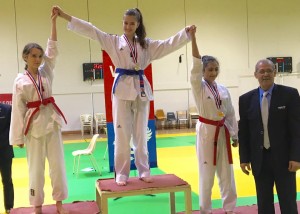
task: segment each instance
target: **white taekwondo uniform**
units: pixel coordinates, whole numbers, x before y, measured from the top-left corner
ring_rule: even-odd
[[[53,189],[52,195],[54,201],[61,201],[67,198],[68,194],[67,187],[63,148],[63,144],[61,136],[61,130],[62,120],[60,116],[63,116],[56,104],[52,96],[52,83],[54,74],[53,71],[57,54],[57,42],[49,39],[44,56],[44,61],[39,68],[39,75],[42,86],[40,87],[40,81],[34,83],[26,71],[23,74],[19,73],[14,82],[12,102],[12,110],[10,134],[10,144],[15,145],[26,144],[27,157],[29,170],[30,205],[39,206],[44,203],[44,191],[43,189],[45,180],[44,176],[45,164],[45,158],[48,158],[50,175]],[[36,86],[41,88],[42,94],[39,94]]]
[[[229,142],[229,148],[227,147],[226,142],[225,130],[224,126],[220,127],[215,156],[216,160],[214,165],[214,142],[216,127],[217,126],[198,121],[196,126],[197,140],[196,146],[199,168],[199,187],[200,207],[200,211],[202,214],[211,213],[212,206],[211,203],[211,196],[215,173],[217,173],[223,204],[224,211],[233,211],[236,205],[236,197],[237,199],[233,168],[231,164],[229,164],[229,157],[228,152],[231,152]],[[225,117],[225,121],[224,123],[227,128],[232,139],[238,139],[238,128],[234,110],[229,92],[225,87],[214,82],[220,95],[221,103],[220,109],[218,109],[213,95],[203,78],[202,64],[201,59],[193,57],[193,62],[190,79],[195,102],[198,110],[199,116],[210,121],[221,121]],[[217,113],[220,111],[223,112],[223,116]]]
[[[133,140],[135,160],[135,164],[137,168],[140,177],[146,177],[150,176],[150,172],[148,160],[147,139],[147,131],[149,111],[149,101],[153,100],[153,96],[150,84],[145,75],[142,75],[144,85],[145,97],[141,96],[140,82],[139,75],[123,75],[118,78],[120,74],[116,73],[114,82],[115,88],[112,98],[114,126],[115,138],[115,162],[116,182],[127,181],[130,170],[130,140],[132,135]],[[115,67],[123,69],[133,70],[135,66],[134,60],[130,57],[130,49],[123,35],[121,36],[108,34],[100,30],[88,22],[72,17],[71,22],[68,23],[68,28],[77,33],[94,40],[98,41],[103,49],[108,53]],[[150,64],[152,60],[158,59],[178,49],[186,44],[190,40],[184,28],[175,35],[165,40],[153,40],[146,38],[147,47],[145,50],[137,43],[137,61],[142,71]],[[116,83],[116,78],[119,81]]]

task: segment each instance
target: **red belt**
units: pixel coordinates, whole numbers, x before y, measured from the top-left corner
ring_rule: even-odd
[[[35,109],[30,116],[26,126],[25,133],[23,134],[27,135],[31,121],[34,115],[40,110],[39,108],[41,104],[46,105],[50,104],[50,102],[63,118],[66,124],[67,124],[67,122],[62,112],[56,104],[54,98],[52,97],[48,97],[50,98],[43,99],[41,102],[40,100],[38,101],[28,102],[27,104],[27,108],[35,108]]]
[[[233,163],[232,159],[232,155],[230,141],[230,136],[229,131],[225,124],[224,125],[225,120],[225,116],[222,120],[218,121],[215,121],[204,118],[199,116],[199,121],[203,123],[216,126],[215,134],[214,139],[214,154],[213,161],[215,166],[216,164],[216,160],[217,148],[217,144],[219,133],[220,127],[224,126],[225,130],[226,143],[228,158],[229,164],[231,164]]]

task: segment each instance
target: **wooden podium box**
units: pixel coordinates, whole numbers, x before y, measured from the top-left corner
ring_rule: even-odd
[[[118,186],[114,179],[100,179],[96,181],[96,201],[99,208],[101,214],[108,214],[108,198],[116,198],[120,197],[142,195],[151,194],[166,193],[170,193],[170,214],[176,214],[175,203],[175,192],[184,192],[185,202],[185,214],[192,214],[191,191],[191,186],[185,181],[173,174],[166,174],[164,175],[158,175],[152,176],[154,181],[151,183],[147,183],[143,181],[136,177],[130,178],[129,179],[126,186]]]

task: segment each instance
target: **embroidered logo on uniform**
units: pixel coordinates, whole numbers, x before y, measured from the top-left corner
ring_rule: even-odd
[[[30,189],[30,194],[31,196],[35,196],[35,190],[34,189]]]
[[[121,128],[121,125],[118,125],[117,128]]]

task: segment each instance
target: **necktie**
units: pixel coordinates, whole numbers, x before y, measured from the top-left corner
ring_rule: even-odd
[[[264,92],[263,94],[261,106],[261,112],[263,125],[264,131],[264,147],[267,149],[269,149],[270,145],[268,131],[268,123],[269,109],[267,97],[268,96],[268,92]]]

